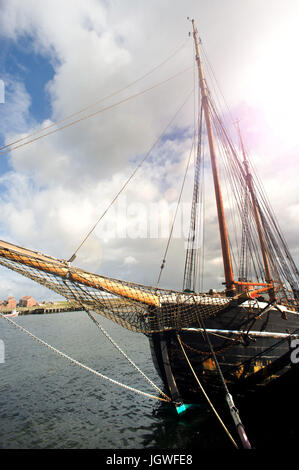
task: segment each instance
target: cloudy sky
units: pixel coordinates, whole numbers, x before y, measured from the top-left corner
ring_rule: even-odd
[[[93,106],[75,118],[95,112],[171,78],[148,92],[37,141],[0,156],[0,238],[59,258],[68,259],[132,172],[151,148],[183,103],[187,102],[134,178],[79,252],[74,264],[102,274],[152,285],[156,283],[168,236],[167,224],[177,200],[192,141],[194,117],[194,99],[188,97],[194,85],[193,44],[188,34],[192,27],[186,16],[195,18],[209,64],[232,115],[240,120],[246,143],[297,263],[299,259],[297,236],[299,217],[298,181],[299,167],[298,111],[299,107],[298,23],[299,5],[297,0],[183,0],[42,0],[0,0],[0,79],[5,83],[5,102],[0,104],[1,125],[0,146],[5,145],[59,121],[84,108]],[[185,249],[182,226],[188,227],[188,198],[191,194],[192,176],[190,172],[183,197],[183,223],[176,230],[160,286],[181,289]],[[40,299],[50,297],[49,293],[3,268],[0,272],[0,298],[32,294]],[[215,219],[211,217],[207,247],[207,261],[205,265],[206,288],[217,286],[223,281]]]

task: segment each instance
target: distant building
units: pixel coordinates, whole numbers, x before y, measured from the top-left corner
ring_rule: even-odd
[[[20,298],[19,305],[21,307],[31,307],[36,305],[38,303],[30,296],[23,296],[21,300]]]
[[[17,302],[14,297],[10,296],[10,298],[9,296],[6,302],[6,307],[9,308],[13,309],[16,308],[17,304]]]
[[[0,301],[0,306],[3,307],[7,308],[12,309],[16,308],[17,302],[13,296],[9,296],[7,300],[4,300]]]

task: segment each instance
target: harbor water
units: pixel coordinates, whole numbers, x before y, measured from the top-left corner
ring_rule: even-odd
[[[231,449],[232,443],[215,417],[206,404],[183,416],[178,416],[173,406],[119,387],[75,365],[66,359],[59,356],[16,328],[4,319],[0,317],[0,340],[5,349],[0,367],[1,384],[0,419],[0,449],[188,449],[195,452],[220,448]],[[14,321],[59,350],[89,367],[115,380],[156,396],[160,395],[129,363],[115,348],[84,312],[65,312],[51,314],[19,316]],[[276,442],[291,447],[297,442],[296,410],[289,414],[290,401],[283,398],[280,403],[276,402],[263,414],[264,409],[258,402],[251,410],[241,407],[242,419],[252,444],[259,449],[273,446]],[[152,363],[148,339],[143,335],[130,332],[104,318],[97,316],[101,324],[125,352],[150,379],[162,389],[162,383]],[[225,418],[230,431],[237,440],[234,428],[224,410],[218,410]],[[281,417],[277,412],[281,408]]]

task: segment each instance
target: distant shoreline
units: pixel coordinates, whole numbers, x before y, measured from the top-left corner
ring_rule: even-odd
[[[73,311],[78,311],[82,310],[82,306],[81,306],[74,302],[66,301],[60,301],[58,302],[49,302],[37,305],[30,307],[20,307],[16,306],[15,308],[9,308],[1,307],[0,312],[4,314],[7,313],[11,313],[16,309],[20,315],[37,314],[47,314],[60,312]]]

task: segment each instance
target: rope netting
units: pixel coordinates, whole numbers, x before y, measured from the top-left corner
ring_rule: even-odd
[[[60,260],[4,242],[0,242],[0,264],[54,291],[67,299],[72,301],[103,316],[132,331],[147,334],[164,331],[168,329],[179,329],[198,325],[198,312],[205,318],[215,315],[229,306],[231,300],[224,297],[216,297],[205,294],[195,294],[157,288],[106,277],[77,268],[64,260]]]

